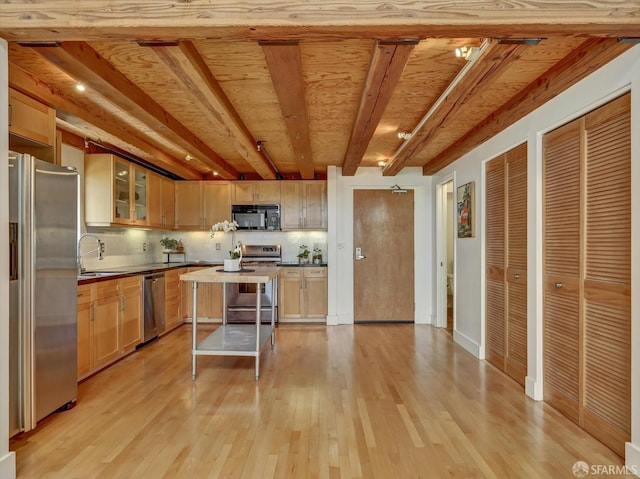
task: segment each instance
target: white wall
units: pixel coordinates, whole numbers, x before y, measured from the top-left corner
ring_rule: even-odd
[[[469,181],[476,181],[476,237],[472,239],[456,239],[456,329],[454,339],[480,358],[484,357],[484,246],[484,163],[502,153],[524,142],[528,142],[529,174],[528,195],[528,372],[526,382],[526,393],[537,400],[542,399],[542,261],[541,253],[542,235],[542,164],[541,139],[543,134],[591,110],[631,89],[632,93],[632,218],[637,217],[640,200],[640,45],[632,49],[469,153],[438,173],[433,184],[441,183],[441,179],[455,174],[456,187]],[[635,465],[640,472],[640,303],[633,301],[632,306],[632,442],[627,444],[627,465]],[[640,234],[636,222],[632,222],[632,297],[640,298]]]
[[[0,172],[0,191],[2,196],[0,200],[0,271],[4,274],[0,274],[0,432],[0,474],[0,479],[12,479],[16,477],[15,454],[9,451],[9,441],[8,437],[9,423],[8,415],[9,369],[8,365],[9,359],[8,343],[9,331],[9,279],[6,273],[9,269],[9,263],[8,224],[9,220],[8,201],[8,64],[8,54],[7,43],[0,38]]]
[[[354,286],[353,259],[354,255],[353,234],[353,190],[358,189],[381,189],[388,190],[392,185],[397,184],[406,189],[413,189],[415,205],[414,215],[415,265],[415,299],[416,303],[415,324],[433,324],[435,312],[435,300],[433,256],[434,239],[433,216],[433,196],[431,188],[431,178],[423,176],[421,168],[405,168],[399,175],[392,177],[383,177],[380,168],[359,168],[355,176],[341,176],[341,168],[329,167],[327,177],[329,226],[328,233],[328,249],[330,258],[336,258],[330,264],[328,282],[328,324],[353,324],[353,296]]]

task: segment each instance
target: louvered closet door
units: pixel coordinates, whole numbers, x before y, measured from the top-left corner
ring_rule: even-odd
[[[579,119],[545,135],[543,142],[543,179],[544,183],[543,218],[544,225],[543,238],[544,277],[543,296],[544,320],[543,324],[544,400],[574,421],[579,421],[579,345],[580,303],[579,290],[581,231],[580,219],[581,191],[581,133],[583,120]]]
[[[506,210],[506,303],[506,348],[505,369],[506,373],[524,386],[527,369],[527,215],[527,147],[525,143],[506,154],[506,189],[507,193]]]
[[[619,454],[624,456],[624,442],[630,440],[631,408],[630,378],[631,350],[630,340],[631,314],[631,247],[630,120],[630,95],[626,95],[587,115],[585,124],[587,145],[586,170],[586,205],[584,281],[584,370],[583,427]]]
[[[505,285],[504,280],[505,240],[505,165],[503,155],[487,163],[486,170],[486,287],[486,359],[500,369],[504,370],[505,346]]]

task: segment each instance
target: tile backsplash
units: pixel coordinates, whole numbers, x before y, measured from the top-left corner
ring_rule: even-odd
[[[90,237],[83,238],[81,248],[84,266],[88,270],[103,270],[112,268],[167,261],[167,256],[163,254],[160,240],[165,235],[182,241],[185,247],[185,261],[203,260],[208,261],[221,261],[228,257],[228,252],[231,248],[232,235],[218,231],[212,239],[209,232],[195,232],[148,230],[135,228],[104,228],[88,227],[87,232],[97,235],[105,246],[104,259],[99,261],[95,252],[86,253],[96,248],[96,240]],[[324,263],[328,261],[326,243],[327,233],[323,231],[255,232],[240,231],[235,233],[236,240],[248,244],[281,244],[283,262],[296,262],[299,246],[304,243],[311,250],[316,247],[322,250]],[[172,262],[182,262],[182,255],[171,256]],[[220,250],[215,248],[219,242]]]

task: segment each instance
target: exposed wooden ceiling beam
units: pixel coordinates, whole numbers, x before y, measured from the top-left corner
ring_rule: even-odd
[[[580,47],[575,50],[501,107],[472,129],[457,142],[427,163],[423,168],[423,175],[432,175],[470,151],[478,145],[502,131],[590,74],[627,50],[631,45],[618,42],[614,39],[588,39]]]
[[[637,30],[637,2],[594,0],[587,2],[554,2],[534,0],[509,1],[506,9],[502,2],[489,1],[463,2],[401,1],[385,4],[377,0],[361,0],[348,6],[343,2],[328,1],[306,2],[267,2],[263,0],[200,2],[183,1],[171,3],[171,8],[163,8],[162,2],[147,0],[113,0],[109,2],[80,2],[72,0],[40,0],[36,2],[4,2],[0,4],[0,36],[16,40],[32,38],[87,39],[184,38],[182,39],[212,38],[211,28],[216,29],[217,38],[281,38],[331,36],[338,34],[336,26],[371,39],[389,35],[396,38],[419,35],[421,29],[426,36],[451,37],[489,37],[579,34],[599,30],[598,34],[620,35],[623,30],[630,33]]]
[[[78,81],[93,89],[123,110],[134,116],[152,129],[156,133],[188,151],[217,172],[223,179],[238,179],[238,172],[221,158],[199,138],[165,110],[154,100],[114,67],[87,44],[83,42],[62,42],[59,47],[34,48],[39,54]]]
[[[109,115],[97,110],[89,110],[83,105],[77,104],[54,87],[37,78],[16,65],[9,63],[9,82],[10,86],[44,103],[81,119],[133,146],[149,153],[157,160],[158,166],[185,179],[202,179],[202,175],[194,169],[186,165],[179,159],[171,157],[155,146],[134,134],[128,129],[121,126],[119,121]]]
[[[260,42],[279,101],[293,150],[296,164],[303,179],[314,179],[314,167],[311,147],[308,116],[306,106],[305,80],[303,76],[298,41],[291,42]]]
[[[510,62],[517,59],[521,50],[528,47],[524,45],[502,45],[492,41],[484,50],[458,81],[452,85],[451,89],[445,92],[427,113],[418,126],[412,133],[411,138],[405,141],[388,162],[383,171],[383,175],[388,176],[396,175],[415,154],[420,151],[438,130],[459,111],[464,107],[466,102],[480,89],[489,84],[505,70]]]
[[[354,175],[363,157],[388,104],[409,58],[411,52],[418,41],[412,40],[381,41],[377,40],[374,49],[361,97],[358,110],[342,168],[342,174],[346,176]]]
[[[276,172],[272,167],[257,150],[257,142],[247,127],[193,43],[189,41],[181,42],[176,46],[151,46],[152,50],[165,63],[175,76],[185,87],[185,91],[208,112],[213,121],[219,124],[222,130],[226,131],[230,141],[235,143],[236,149],[252,168],[264,179],[276,179]]]

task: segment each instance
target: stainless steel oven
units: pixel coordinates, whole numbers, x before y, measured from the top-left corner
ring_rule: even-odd
[[[251,322],[256,323],[256,290],[258,285],[254,283],[228,283],[224,286],[227,300],[227,323]],[[246,245],[242,244],[243,257],[242,268],[277,266],[281,261],[281,250],[280,245]],[[276,322],[277,320],[277,278],[276,281],[275,294],[273,294],[272,283],[260,284],[261,306],[261,322],[271,322],[271,308],[273,303],[276,310]]]

